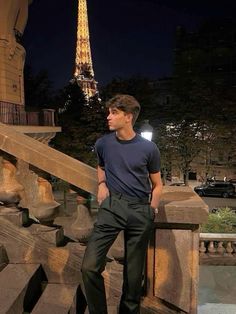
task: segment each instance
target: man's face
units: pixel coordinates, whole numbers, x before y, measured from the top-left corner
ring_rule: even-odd
[[[130,125],[132,125],[132,114],[130,113],[126,113],[123,111],[116,108],[109,108],[109,113],[107,117],[109,130],[114,131],[116,131],[125,128]]]

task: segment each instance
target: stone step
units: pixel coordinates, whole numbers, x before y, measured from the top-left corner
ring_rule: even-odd
[[[6,313],[11,314],[21,314],[24,312],[31,312],[32,307],[37,301],[41,294],[42,290],[41,284],[42,280],[45,280],[42,268],[39,264],[8,264],[0,273],[0,314]]]
[[[31,313],[34,314],[50,313],[51,314],[76,314],[77,290],[78,286],[74,285],[62,284],[47,284],[45,289],[39,300]]]
[[[0,213],[0,217],[6,219],[14,224],[19,227],[23,226],[27,224],[29,220],[29,213],[27,209],[21,210],[18,209],[14,207],[5,207],[1,206]]]
[[[84,313],[86,306],[86,302],[82,294],[82,291],[78,285],[58,284],[47,284],[46,288],[31,313],[34,314],[50,313],[51,314],[75,314]]]
[[[107,308],[108,314],[117,314],[118,312],[118,307],[116,306],[107,306]],[[87,307],[84,313],[85,314],[89,314],[89,311]]]
[[[48,282],[55,283],[78,284],[81,280],[81,274],[80,267],[84,253],[85,247],[75,242],[68,242],[65,246],[59,247],[55,247],[48,232],[48,240],[47,242],[39,232],[43,229],[36,230],[29,227],[26,228],[18,227],[12,223],[0,217],[0,243],[6,248],[9,260],[10,263],[15,264],[23,263],[36,264],[41,264],[46,274]],[[54,234],[54,238],[56,238],[56,234]]]

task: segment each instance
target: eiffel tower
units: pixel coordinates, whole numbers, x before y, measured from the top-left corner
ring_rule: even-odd
[[[90,43],[89,34],[88,17],[87,10],[87,0],[78,0],[78,19],[77,34],[76,57],[74,78],[83,91],[85,95],[88,99],[92,97],[98,93],[97,88],[97,83],[94,78],[94,74],[92,62]]]

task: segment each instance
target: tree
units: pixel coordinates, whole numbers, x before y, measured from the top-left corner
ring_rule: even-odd
[[[26,65],[24,69],[24,80],[25,98],[25,102],[26,110],[37,110],[49,108],[53,108],[54,98],[54,92],[52,88],[52,83],[49,79],[47,71],[43,70],[36,74],[35,74],[30,66]]]
[[[106,132],[105,111],[104,107],[96,97],[92,98],[89,102],[87,102],[81,89],[76,82],[74,82],[65,87],[60,93],[58,97],[58,106],[60,106],[59,112],[59,123],[62,127],[62,133],[58,133],[56,137],[52,142],[54,146],[58,149],[71,156],[92,166],[96,166],[96,156],[94,150],[94,145],[97,139]]]
[[[165,175],[172,170],[178,168],[183,173],[184,179],[185,184],[188,185],[188,181],[189,173],[192,169],[191,170],[191,165],[194,159],[199,156],[203,149],[207,134],[210,134],[210,128],[204,124],[198,123],[190,123],[189,121],[183,120],[184,121],[164,124],[161,124],[158,129],[158,145],[160,149],[162,158],[162,171],[165,183]]]
[[[168,128],[166,124],[163,123],[158,125],[158,128],[154,129],[154,133],[156,133],[157,134],[156,139],[157,145],[161,153],[161,170],[163,182],[164,186],[169,175],[170,177],[173,163],[175,159],[175,152],[174,154],[175,148],[172,139],[172,134],[170,133]]]

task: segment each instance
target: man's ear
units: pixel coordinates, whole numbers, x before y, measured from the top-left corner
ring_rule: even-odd
[[[130,121],[132,125],[133,118],[133,114],[131,113],[126,113],[127,120],[129,123]]]

